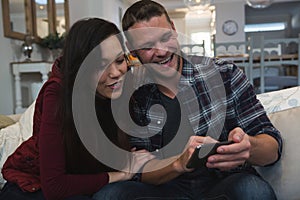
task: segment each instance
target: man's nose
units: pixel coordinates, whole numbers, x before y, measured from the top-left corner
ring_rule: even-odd
[[[164,43],[160,42],[157,42],[155,46],[155,54],[159,56],[164,55],[168,52],[168,48],[167,47]]]

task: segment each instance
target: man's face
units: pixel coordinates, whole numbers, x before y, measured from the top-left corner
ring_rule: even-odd
[[[177,39],[177,34],[175,30],[173,25],[167,19],[165,15],[157,16],[152,18],[148,21],[143,21],[136,23],[131,27],[130,27],[128,32],[130,36],[130,40],[131,50],[140,60],[144,64],[152,64],[145,67],[152,66],[147,68],[156,75],[162,77],[172,77],[176,74],[182,70],[178,64],[178,55],[180,51],[179,45]]]

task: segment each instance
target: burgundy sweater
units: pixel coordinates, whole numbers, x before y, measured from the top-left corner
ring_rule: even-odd
[[[104,172],[96,174],[84,174],[78,175],[66,173],[66,164],[63,140],[63,136],[61,132],[61,121],[55,111],[58,107],[60,96],[59,98],[59,93],[61,86],[61,76],[58,66],[60,61],[56,61],[52,68],[52,73],[50,78],[43,86],[36,101],[33,123],[33,135],[27,141],[23,142],[11,156],[9,156],[2,169],[3,177],[8,181],[18,184],[23,191],[32,192],[42,189],[44,196],[48,199],[63,199],[70,196],[88,194],[92,194],[96,192],[102,187],[108,183],[109,179],[108,174]]]

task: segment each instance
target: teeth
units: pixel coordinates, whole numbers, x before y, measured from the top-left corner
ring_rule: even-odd
[[[172,57],[170,57],[158,63],[160,64],[164,64],[168,62],[171,58]]]
[[[118,82],[116,82],[107,86],[114,86],[120,83]]]

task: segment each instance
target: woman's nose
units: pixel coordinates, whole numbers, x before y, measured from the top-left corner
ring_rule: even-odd
[[[127,70],[127,65],[125,64],[119,65],[113,64],[110,66],[109,73],[109,77],[112,78],[117,78],[123,75]]]

